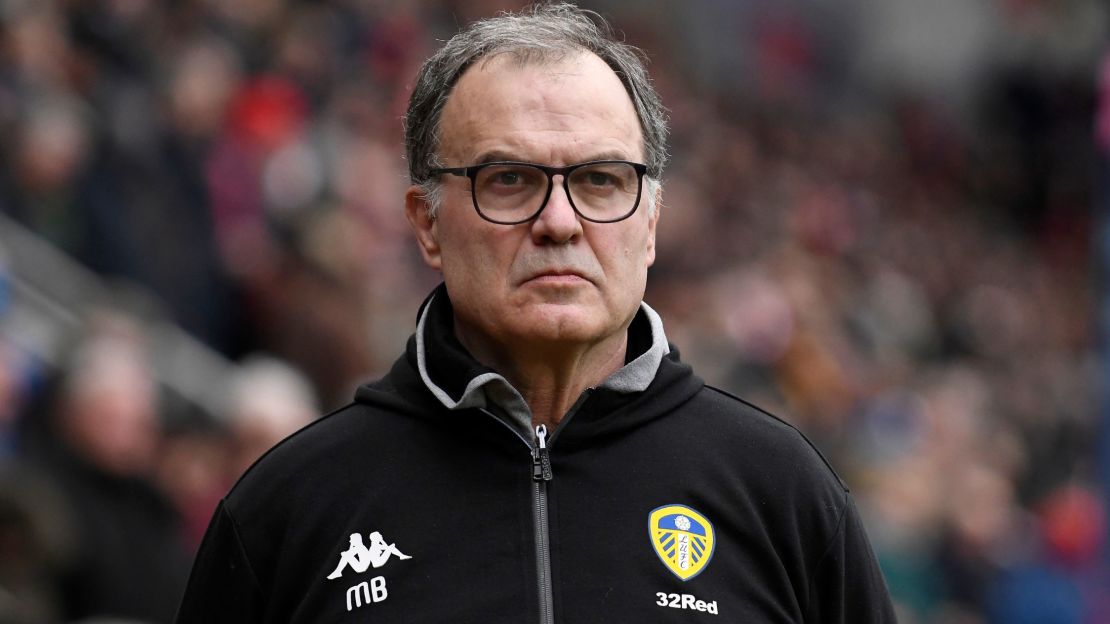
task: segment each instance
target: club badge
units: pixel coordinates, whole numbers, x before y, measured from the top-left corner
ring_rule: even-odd
[[[712,525],[703,515],[688,507],[681,505],[666,505],[653,510],[649,516],[649,535],[655,552],[665,566],[681,580],[686,581],[703,571],[711,559],[715,543],[715,535]]]

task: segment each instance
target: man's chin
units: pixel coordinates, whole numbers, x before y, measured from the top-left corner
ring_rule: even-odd
[[[513,318],[514,332],[520,339],[528,341],[573,343],[578,342],[592,342],[602,338],[606,330],[604,320],[606,316],[591,306],[587,306],[579,302],[546,302],[529,306]]]
[[[526,281],[520,285],[517,294],[525,301],[524,306],[541,305],[586,305],[589,299],[596,297],[596,290],[593,284],[589,281],[577,276],[546,276]]]

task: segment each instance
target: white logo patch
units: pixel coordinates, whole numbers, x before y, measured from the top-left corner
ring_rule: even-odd
[[[402,560],[412,559],[403,553],[392,543],[386,543],[380,532],[375,531],[369,534],[370,546],[366,546],[363,542],[361,534],[355,533],[350,535],[349,548],[340,554],[340,560],[334,571],[328,575],[326,579],[335,579],[341,577],[344,571],[348,566],[356,573],[366,572],[371,566],[376,569],[382,567],[393,555]]]

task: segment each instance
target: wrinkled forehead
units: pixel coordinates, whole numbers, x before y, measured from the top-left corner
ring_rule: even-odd
[[[604,60],[591,52],[580,49],[569,49],[560,54],[533,55],[525,56],[509,53],[490,55],[467,69],[455,84],[442,112],[438,144],[440,155],[462,157],[479,143],[500,139],[525,138],[542,142],[546,138],[577,136],[580,142],[593,138],[603,142],[627,143],[623,158],[639,158],[643,150],[643,133],[635,106],[620,78]]]
[[[556,47],[510,48],[487,52],[462,69],[452,85],[447,101],[452,99],[463,81],[472,81],[475,74],[482,74],[495,83],[517,80],[523,75],[542,75],[554,78],[565,76],[573,77],[589,70],[604,75],[624,92],[631,105],[632,99],[627,87],[616,71],[602,58],[593,52],[584,48],[568,45]]]
[[[474,59],[460,72],[459,77],[475,66],[486,66],[492,63],[499,63],[519,68],[527,66],[537,66],[542,67],[556,65],[568,59],[585,55],[597,56],[590,51],[582,47],[567,43],[558,45],[506,47],[489,50]]]

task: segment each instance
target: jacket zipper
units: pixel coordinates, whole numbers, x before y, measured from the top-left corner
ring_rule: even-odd
[[[553,624],[553,594],[551,576],[548,505],[548,482],[553,479],[550,456],[547,446],[547,427],[541,424],[535,428],[536,440],[532,450],[532,461],[535,541],[537,554],[537,574],[539,589],[540,624]]]
[[[549,484],[554,478],[548,446],[548,428],[542,424],[534,427],[535,440],[532,446],[532,467],[534,502],[535,536],[541,624],[554,624],[553,595],[551,572],[549,533],[548,494]],[[588,387],[571,407],[560,422],[559,426],[551,435],[552,440],[577,412],[589,397],[593,389]]]
[[[546,425],[539,425],[534,428],[534,440],[530,441],[524,438],[521,431],[515,428],[508,422],[485,408],[480,408],[482,412],[493,418],[512,431],[530,447],[532,459],[534,533],[536,547],[537,563],[538,590],[541,624],[554,624],[549,535],[548,498],[548,483],[554,478],[548,446],[548,431]],[[564,426],[578,410],[591,393],[593,389],[587,389],[566,414],[559,425]],[[558,433],[558,428],[551,436]]]

